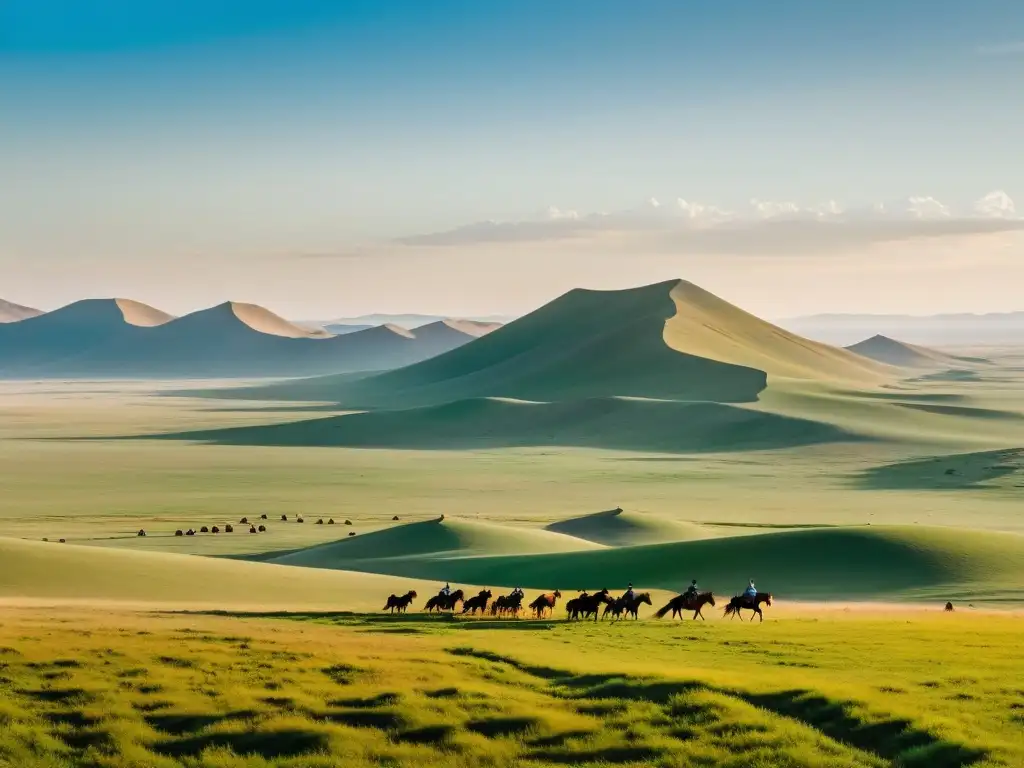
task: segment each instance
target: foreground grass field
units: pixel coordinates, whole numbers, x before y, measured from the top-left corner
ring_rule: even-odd
[[[713,620],[703,623],[641,622],[627,625],[431,620],[347,614],[234,615],[152,614],[70,609],[55,618],[51,609],[7,609],[0,631],[0,765],[23,768],[181,766],[223,767],[561,765],[758,766],[1024,766],[1024,663],[1015,647],[1024,627],[1021,616],[976,614],[850,614],[796,615],[759,625]]]

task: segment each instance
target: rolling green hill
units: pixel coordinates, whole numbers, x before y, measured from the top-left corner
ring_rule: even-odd
[[[273,559],[274,563],[289,565],[337,568],[339,563],[414,556],[453,557],[538,554],[599,549],[600,545],[555,532],[447,517],[433,520],[405,524],[300,550]]]
[[[373,411],[270,425],[175,434],[164,437],[231,445],[310,446],[451,450],[544,446],[577,447],[672,453],[759,450],[861,440],[853,433],[825,423],[726,404],[612,397],[545,403],[489,398],[463,400],[435,406],[391,411]]]
[[[475,557],[426,557],[418,556],[340,561],[345,569],[383,572],[423,579],[443,579],[468,583],[570,589],[621,589],[630,581],[641,588],[681,590],[695,577],[703,587],[724,595],[737,594],[753,576],[762,590],[775,592],[781,599],[865,600],[956,599],[1021,601],[1024,597],[1024,536],[947,528],[866,526],[858,527],[809,529],[693,541],[551,554]],[[329,558],[315,557],[304,560],[300,552],[288,556],[288,563],[332,568]]]
[[[682,522],[654,515],[631,512],[616,509],[556,522],[547,526],[547,530],[610,546],[626,546],[706,539],[715,536],[708,529],[697,524]]]
[[[364,573],[334,572],[188,555],[133,551],[5,538],[0,538],[0,598],[170,603],[180,607],[188,605],[300,608],[378,610],[389,593],[419,589],[423,595],[436,590],[436,584],[417,584],[409,580]]]

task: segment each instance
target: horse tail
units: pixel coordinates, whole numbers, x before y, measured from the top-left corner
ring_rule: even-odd
[[[673,603],[671,601],[660,609],[654,614],[654,618],[659,619],[663,618],[673,607]]]

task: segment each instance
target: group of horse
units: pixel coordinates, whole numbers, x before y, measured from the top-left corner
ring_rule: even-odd
[[[462,588],[447,593],[442,592],[428,599],[424,607],[427,612],[454,612],[459,603],[463,604],[461,614],[482,615],[503,618],[518,618],[524,610],[523,605],[524,597],[520,591],[493,598],[492,590],[486,589],[467,599]],[[637,621],[641,605],[652,605],[650,592],[628,594],[617,598],[611,596],[607,588],[594,593],[583,592],[565,602],[566,620],[598,620],[610,616],[613,620],[631,617]],[[679,594],[653,615],[659,619],[671,613],[672,618],[680,620],[685,612],[693,612],[693,619],[705,619],[701,611],[705,605],[716,606],[715,599],[711,591],[692,594]],[[772,605],[772,594],[759,592],[754,597],[744,594],[731,598],[724,611],[724,616],[741,616],[741,610],[751,610],[751,622],[756,615],[763,622],[762,604]],[[526,606],[532,618],[541,619],[552,615],[562,593],[557,590],[542,594]],[[393,613],[405,613],[417,596],[416,591],[411,590],[403,595],[390,595],[383,610]]]

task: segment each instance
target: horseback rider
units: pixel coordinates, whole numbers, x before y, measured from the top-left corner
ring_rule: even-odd
[[[687,600],[697,597],[698,591],[697,580],[693,579],[688,587],[684,593],[684,598]]]
[[[449,597],[451,593],[451,589],[450,585],[447,581],[443,588],[439,591],[439,595],[446,597]]]
[[[752,577],[749,581],[748,585],[744,591],[743,595],[748,598],[752,599],[756,598],[757,594],[757,590],[755,586],[754,580]]]
[[[631,582],[627,585],[627,589],[623,596],[623,600],[628,601],[633,600],[634,596],[634,590]]]
[[[516,586],[512,591],[510,597],[514,598],[524,599],[524,593],[521,587]]]

